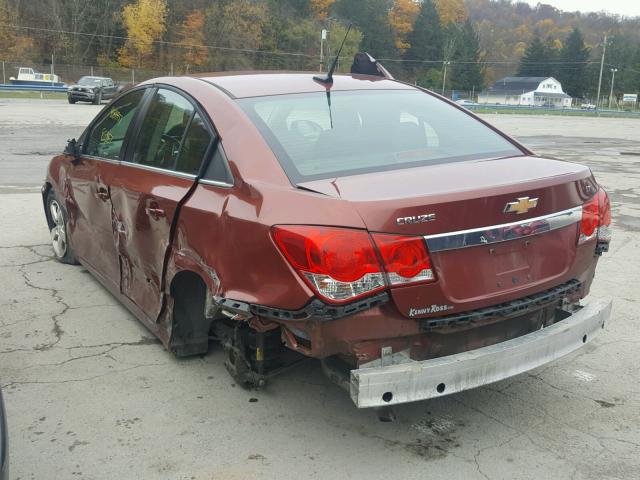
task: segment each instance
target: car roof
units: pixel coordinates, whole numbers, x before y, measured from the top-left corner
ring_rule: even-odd
[[[83,76],[80,78],[97,79],[103,80],[110,79],[109,77],[90,76]]]
[[[233,98],[242,98],[262,96],[317,92],[326,92],[325,84],[313,79],[313,75],[319,75],[313,72],[303,73],[279,72],[260,73],[256,72],[226,72],[218,74],[202,74],[197,77],[204,81],[212,84],[223,90]],[[331,87],[331,91],[357,90],[412,90],[416,87],[381,77],[362,75],[334,75],[334,81]]]

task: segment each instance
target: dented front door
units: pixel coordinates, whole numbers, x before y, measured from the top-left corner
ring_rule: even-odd
[[[118,256],[115,248],[111,198],[111,184],[118,171],[121,159],[124,153],[125,138],[140,105],[145,89],[138,89],[124,96],[105,109],[84,136],[81,156],[70,163],[66,172],[65,202],[69,218],[69,230],[73,248],[77,255],[99,275],[114,286],[119,285],[120,271]]]

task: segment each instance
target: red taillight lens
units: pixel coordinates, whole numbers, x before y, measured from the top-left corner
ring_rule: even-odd
[[[596,233],[599,221],[599,210],[598,197],[596,194],[592,199],[585,203],[582,208],[582,218],[580,228],[580,242],[584,242],[592,238]]]
[[[272,235],[277,245],[291,264],[302,276],[316,293],[332,302],[346,302],[381,289],[385,288],[384,277],[372,243],[367,232],[340,228],[305,226],[281,226],[272,228]]]
[[[395,285],[422,282],[431,282],[435,281],[435,277],[424,239],[419,237],[408,237],[395,235],[379,234],[373,234],[372,236],[382,258],[385,271],[390,285]]]
[[[601,187],[596,194],[582,206],[582,218],[580,228],[579,243],[583,243],[597,236],[598,241],[609,242],[611,238],[611,232],[610,228],[611,220],[611,215],[610,202],[607,194]]]

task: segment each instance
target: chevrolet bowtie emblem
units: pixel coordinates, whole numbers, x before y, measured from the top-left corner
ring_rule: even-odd
[[[536,207],[538,202],[538,198],[521,197],[514,202],[508,202],[504,209],[504,213],[510,213],[523,214]]]

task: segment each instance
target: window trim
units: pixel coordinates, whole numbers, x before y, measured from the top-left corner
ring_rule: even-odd
[[[226,188],[231,188],[235,186],[235,180],[222,144],[222,138],[205,109],[190,94],[175,86],[163,83],[154,83],[134,87],[122,92],[107,105],[90,123],[79,138],[82,156],[89,159],[96,160],[118,165],[135,167],[145,170],[193,180],[197,179],[199,183]],[[197,112],[199,114],[212,138],[203,156],[200,170],[197,175],[140,164],[129,160],[132,155],[134,146],[132,139],[137,137],[154,95],[159,88],[171,90],[187,99],[195,109],[188,126]],[[103,119],[111,105],[127,95],[139,90],[145,90],[137,111],[128,128],[123,141],[123,155],[117,160],[90,155],[86,153],[87,146],[85,141],[89,136],[95,125]],[[230,183],[216,180],[200,178],[204,172],[202,168],[207,160],[211,160],[218,148],[222,148],[222,159],[224,167],[231,181]]]
[[[151,170],[185,178],[190,178],[214,182],[233,187],[235,184],[235,179],[229,166],[226,154],[222,155],[224,166],[232,182],[230,183],[204,179],[199,178],[204,173],[202,168],[206,162],[211,160],[217,148],[222,146],[222,139],[212,120],[206,111],[195,98],[183,90],[175,86],[163,83],[155,83],[150,86],[151,93],[140,111],[140,115],[136,120],[135,129],[132,131],[131,136],[137,138],[141,129],[143,120],[148,112],[153,98],[159,89],[164,89],[169,90],[183,97],[192,105],[194,112],[191,116],[186,131],[191,125],[196,113],[200,115],[207,130],[211,136],[211,140],[202,158],[201,167],[197,175],[181,172],[174,170],[155,167],[140,164],[131,160],[135,146],[133,142],[127,145],[127,149],[121,163],[131,166],[137,166],[144,169],[147,167]],[[181,147],[185,137],[183,136]]]

